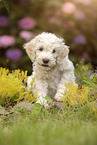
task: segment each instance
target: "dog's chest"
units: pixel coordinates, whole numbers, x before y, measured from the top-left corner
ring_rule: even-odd
[[[52,98],[53,98],[56,93],[58,85],[60,81],[61,77],[61,74],[58,70],[56,71],[51,75],[49,75],[48,79],[46,79],[48,86],[48,96]]]
[[[38,78],[47,82],[48,86],[51,88],[56,88],[59,82],[61,77],[61,73],[59,69],[57,67],[48,71],[41,71],[43,70],[39,71],[41,70],[37,71],[39,70],[35,71],[34,75],[36,75],[34,77]]]
[[[41,69],[41,71],[37,69],[34,73],[34,77],[40,80],[42,81],[40,82],[45,82],[47,85],[47,95],[52,98],[53,98],[57,90],[57,88],[61,79],[61,75],[62,75],[58,67],[57,67],[53,69],[48,71],[42,71]]]
[[[48,77],[46,79],[49,87],[53,88],[57,86],[60,80],[61,76],[60,71],[56,70],[58,71],[50,72],[52,73],[48,74]]]

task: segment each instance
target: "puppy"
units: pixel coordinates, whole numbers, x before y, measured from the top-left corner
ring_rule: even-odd
[[[66,46],[62,38],[59,38],[53,34],[44,32],[43,33],[39,35],[34,38],[29,42],[24,45],[24,47],[28,55],[33,63],[33,74],[28,79],[28,88],[31,89],[32,89],[33,94],[37,94],[37,102],[35,103],[39,103],[45,106],[46,107],[48,106],[47,101],[44,97],[49,96],[51,98],[57,99],[55,100],[58,101],[62,101],[62,93],[64,93],[65,89],[65,83],[68,83],[73,81],[75,84],[74,68],[73,64],[68,58],[69,49],[68,46]],[[32,78],[34,78],[34,82],[32,88],[31,85]]]

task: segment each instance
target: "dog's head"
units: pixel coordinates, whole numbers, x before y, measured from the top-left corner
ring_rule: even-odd
[[[62,38],[59,38],[54,35],[54,34],[43,32],[43,33],[37,36],[29,42],[24,45],[24,47],[26,51],[32,62],[36,61],[39,66],[47,68],[50,68],[56,65],[57,64],[61,64],[61,63],[63,59],[63,58],[67,56],[69,52],[68,46],[64,45],[66,44],[64,43]]]

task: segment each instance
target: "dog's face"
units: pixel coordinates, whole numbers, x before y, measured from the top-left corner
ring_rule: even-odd
[[[64,44],[63,39],[57,37],[53,34],[49,33],[45,33],[45,32],[37,36],[28,43],[24,45],[24,47],[29,56],[32,61],[36,61],[39,66],[43,68],[51,68],[55,66],[56,64],[60,64],[62,60],[65,56],[67,56],[69,51],[67,46]]]
[[[48,68],[46,67],[50,68],[56,65],[57,61],[57,55],[58,55],[55,49],[56,48],[50,49],[48,48],[52,48],[50,46],[46,46],[46,44],[42,45],[43,46],[40,45],[36,51],[36,60],[37,64],[41,66],[41,67],[45,67]]]

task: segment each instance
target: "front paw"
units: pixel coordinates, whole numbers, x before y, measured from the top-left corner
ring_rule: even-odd
[[[55,95],[54,99],[57,101],[62,101],[62,94],[59,93]]]

